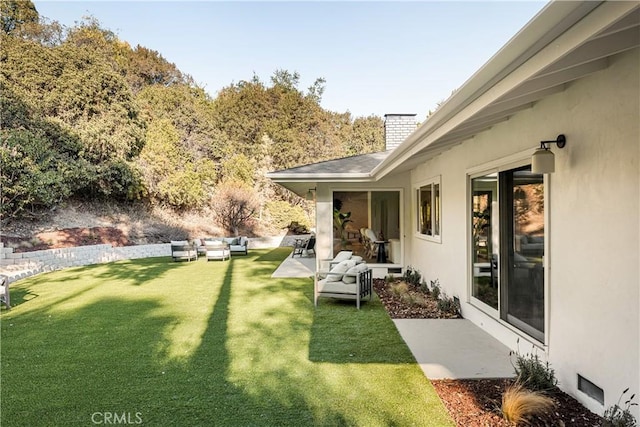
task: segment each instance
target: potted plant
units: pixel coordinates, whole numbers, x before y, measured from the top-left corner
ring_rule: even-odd
[[[342,248],[346,248],[348,241],[346,237],[346,232],[345,228],[347,223],[354,222],[350,218],[351,212],[342,213],[338,209],[334,209],[333,214],[334,226],[334,230],[339,233],[340,240]]]

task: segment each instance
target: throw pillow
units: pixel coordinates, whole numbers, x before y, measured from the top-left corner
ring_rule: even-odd
[[[363,262],[363,258],[360,256],[355,256],[355,255],[351,257],[351,260],[353,260],[358,264],[362,262]]]
[[[348,274],[358,274],[363,272],[367,270],[368,268],[367,264],[365,263],[359,263],[349,269],[346,273],[342,278],[343,283],[355,283],[356,281],[356,277],[347,275]]]
[[[326,280],[328,282],[337,282],[342,280],[343,276],[349,269],[355,265],[355,262],[350,260],[344,260],[338,264],[330,270],[330,274],[327,275]]]
[[[334,263],[339,263],[345,260],[349,260],[352,256],[353,252],[351,251],[340,251],[334,258],[331,262]]]

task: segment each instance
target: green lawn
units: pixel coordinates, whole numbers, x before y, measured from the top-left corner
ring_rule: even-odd
[[[359,312],[354,304],[322,300],[318,309],[314,309],[312,279],[273,279],[269,276],[292,249],[282,248],[270,250],[254,250],[246,257],[238,256],[229,261],[172,262],[169,258],[154,258],[75,268],[24,279],[12,285],[12,310],[1,310],[1,426],[86,426],[127,422],[153,426],[309,426],[317,425],[390,426],[445,426],[453,424],[433,388],[420,369],[378,300],[365,304]]]

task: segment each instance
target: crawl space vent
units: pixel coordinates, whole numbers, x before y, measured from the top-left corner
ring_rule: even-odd
[[[604,393],[603,389],[599,387],[590,381],[579,374],[578,375],[578,389],[604,406]]]

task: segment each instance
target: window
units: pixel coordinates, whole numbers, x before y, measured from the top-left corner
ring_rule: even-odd
[[[531,172],[530,165],[525,167],[486,174],[471,179],[471,206],[472,288],[473,300],[495,312],[497,316],[541,342],[545,340],[545,316],[544,257],[545,213],[543,176]]]
[[[441,228],[441,213],[440,190],[440,181],[439,178],[436,180],[432,180],[417,189],[417,234],[426,236],[438,241],[440,240]]]

